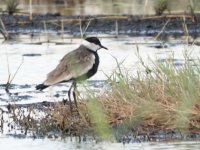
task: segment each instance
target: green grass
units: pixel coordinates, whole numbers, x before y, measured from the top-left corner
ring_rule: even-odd
[[[92,123],[92,127],[94,128],[95,133],[103,139],[106,140],[110,140],[112,137],[112,128],[111,128],[107,119],[107,117],[103,109],[99,104],[97,100],[97,99],[90,98],[88,102],[87,101],[86,105],[88,109],[89,115],[91,119]]]

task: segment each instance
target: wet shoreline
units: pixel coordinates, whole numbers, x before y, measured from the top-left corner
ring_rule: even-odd
[[[17,102],[22,100],[28,100],[32,98],[28,96],[41,93],[39,92],[35,91],[30,91],[26,97],[20,98],[21,93],[10,93],[10,97],[12,97],[16,100],[11,99],[11,101],[6,104],[0,106],[0,115],[5,117],[5,118],[0,118],[0,120],[3,124],[2,132],[6,133],[7,136],[18,138],[29,138],[38,139],[43,138],[56,139],[60,137],[64,139],[70,137],[76,137],[82,140],[76,142],[86,142],[92,138],[99,142],[103,140],[95,135],[93,138],[93,134],[92,125],[90,121],[88,125],[83,124],[82,120],[77,112],[69,113],[69,104],[64,101],[64,94],[66,91],[61,90],[57,96],[59,97],[61,96],[63,100],[61,101],[43,101],[41,97],[40,102],[26,103],[18,104]],[[161,142],[186,140],[196,140],[200,139],[200,133],[192,130],[187,132],[183,132],[179,129],[161,128],[160,127],[156,128],[153,125],[151,126],[143,124],[143,123],[136,127],[131,127],[131,129],[124,129],[124,124],[110,122],[110,125],[112,128],[116,142],[125,144],[147,142]],[[55,119],[51,111],[55,112],[61,110],[59,109],[63,109],[60,113],[65,111],[67,118],[64,118],[71,121],[75,119],[76,125],[71,125],[64,129],[58,124],[54,123]],[[35,88],[35,85],[29,85],[27,84],[23,85],[11,84],[10,90],[19,89],[30,89],[31,87]],[[84,106],[85,108],[84,100],[79,100],[79,106],[81,110]],[[100,84],[90,80],[90,85],[94,86]],[[107,82],[105,81],[100,81],[101,83],[98,88]],[[3,91],[5,84],[1,84],[0,87]],[[9,128],[9,132],[5,132],[4,128]],[[5,116],[10,116],[7,121],[6,117]],[[8,127],[3,127],[7,124],[9,125]],[[59,85],[60,89],[63,85]],[[83,125],[83,129],[79,130]],[[44,122],[49,123],[44,125]],[[79,132],[81,133],[79,136]],[[53,96],[56,97],[56,95]],[[120,120],[117,121],[120,122]]]
[[[19,15],[21,14],[13,15],[1,14],[0,16],[3,22],[8,33],[45,33],[68,34],[75,35],[80,34],[80,24],[83,31],[86,29],[86,34],[100,34],[98,33],[105,34],[118,35],[122,34],[132,36],[155,36],[162,32],[161,36],[165,37],[166,36],[172,36],[177,37],[186,35],[190,35],[194,37],[198,37],[200,30],[199,31],[200,25],[197,20],[200,20],[200,14],[195,14],[195,16],[187,15],[176,15],[154,16],[149,16],[145,17],[141,16],[126,15],[118,16],[62,16],[59,14],[44,14],[46,15],[39,14],[34,14],[31,22],[28,15]]]

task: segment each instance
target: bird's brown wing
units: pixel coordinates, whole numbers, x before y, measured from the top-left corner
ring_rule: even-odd
[[[95,55],[90,52],[86,50],[81,50],[77,49],[67,54],[62,58],[60,62],[54,70],[50,72],[47,76],[47,78],[44,83],[46,85],[52,85],[60,82],[69,80],[83,75],[89,71],[92,67],[95,61]]]

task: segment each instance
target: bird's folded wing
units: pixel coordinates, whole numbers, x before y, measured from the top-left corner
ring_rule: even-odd
[[[95,58],[94,54],[88,51],[87,51],[76,50],[69,53],[62,58],[60,62],[55,69],[48,74],[47,77],[46,81],[43,83],[46,85],[52,85],[63,81],[67,81],[73,78],[76,78],[81,76],[85,74],[91,69],[95,62]]]

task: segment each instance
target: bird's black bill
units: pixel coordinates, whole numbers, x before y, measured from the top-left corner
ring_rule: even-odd
[[[101,45],[101,48],[103,48],[107,50],[109,49]]]

